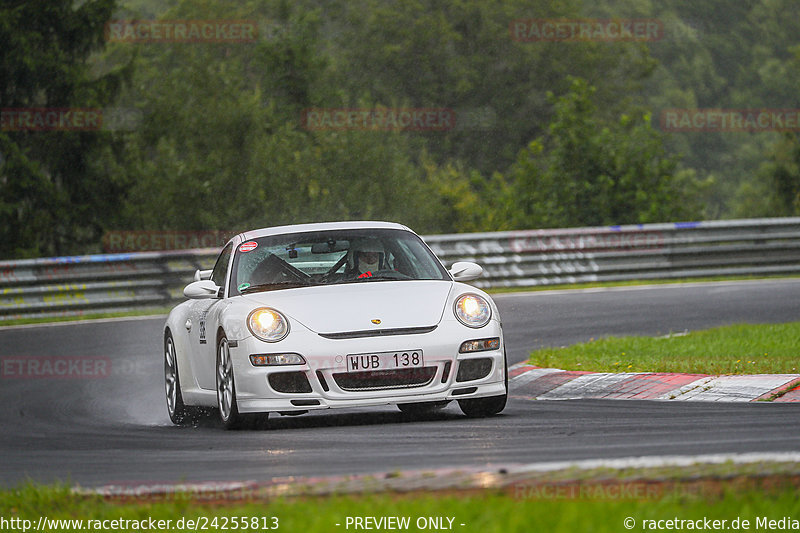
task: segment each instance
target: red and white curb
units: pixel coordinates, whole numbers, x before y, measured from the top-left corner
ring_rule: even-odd
[[[603,373],[580,371],[567,371],[551,368],[541,368],[523,363],[509,367],[509,386],[512,396],[530,399],[545,400],[589,399],[624,399],[747,402],[772,399],[776,402],[800,402],[800,374],[769,374],[716,376],[699,374],[655,373]]]

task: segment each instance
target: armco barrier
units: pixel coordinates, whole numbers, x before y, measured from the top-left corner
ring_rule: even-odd
[[[424,239],[448,266],[458,260],[472,260],[482,265],[486,273],[473,284],[481,288],[510,287],[589,282],[742,275],[800,274],[800,217],[743,220],[538,230],[428,236]],[[194,270],[212,268],[218,249],[205,248],[189,250],[64,257],[0,262],[0,320],[29,316],[81,315],[93,312],[167,306],[183,299],[182,288],[191,281]]]

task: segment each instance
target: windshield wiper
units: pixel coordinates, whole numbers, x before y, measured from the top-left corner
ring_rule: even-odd
[[[309,286],[311,284],[297,281],[282,281],[280,282],[268,283],[252,285],[240,290],[241,294],[246,294],[254,292],[260,292],[283,289],[303,287]]]

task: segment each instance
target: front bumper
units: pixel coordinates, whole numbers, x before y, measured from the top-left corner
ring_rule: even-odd
[[[278,343],[265,343],[253,337],[241,340],[230,351],[233,360],[238,410],[242,413],[303,411],[318,409],[343,408],[460,399],[501,395],[506,393],[506,368],[501,325],[495,319],[481,329],[469,329],[453,319],[443,321],[430,333],[346,339],[329,339],[303,328],[295,328],[286,339]],[[400,376],[391,372],[355,376],[347,371],[347,355],[410,350],[422,350],[425,367]],[[304,357],[306,364],[281,366],[257,367],[250,364],[250,354],[297,353]],[[501,346],[495,350],[463,354],[457,353],[463,341],[499,337]],[[280,392],[275,388],[286,389],[286,382],[299,384],[293,389],[301,392]],[[469,372],[458,372],[462,367]]]

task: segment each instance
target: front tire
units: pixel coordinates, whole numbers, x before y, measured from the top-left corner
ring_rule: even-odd
[[[243,417],[238,411],[236,399],[236,392],[233,365],[227,340],[224,333],[219,340],[217,347],[216,368],[216,379],[217,403],[220,420],[225,429],[235,429],[241,427],[243,421]]]
[[[170,419],[174,424],[179,425],[186,423],[191,417],[190,409],[185,405],[182,397],[176,351],[174,341],[170,332],[167,332],[164,343],[164,351],[165,355],[164,364],[165,386],[167,408]]]
[[[473,418],[477,418],[493,416],[501,412],[505,407],[507,400],[507,393],[503,395],[483,398],[478,398],[459,400],[459,406],[462,412],[468,417]]]

